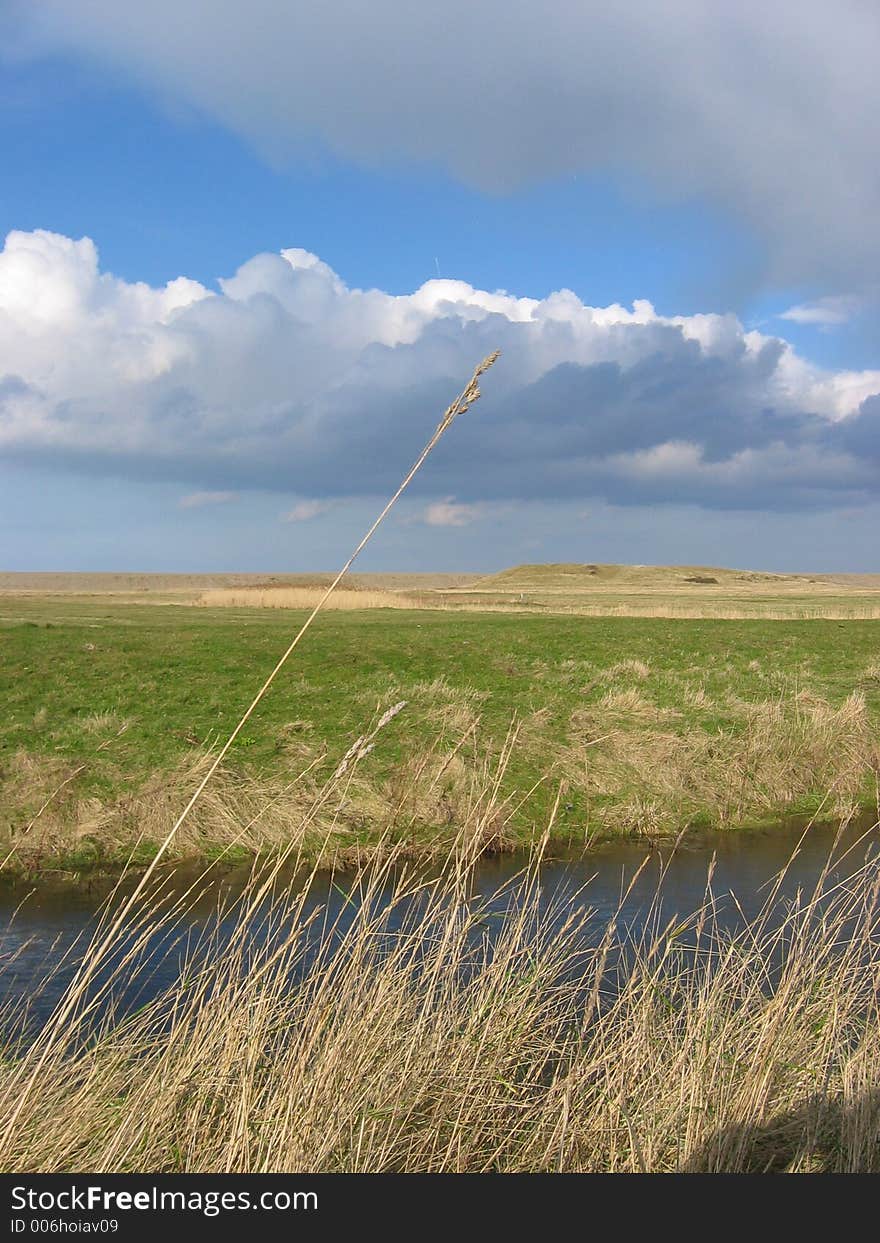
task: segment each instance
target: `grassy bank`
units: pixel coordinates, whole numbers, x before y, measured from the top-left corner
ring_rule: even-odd
[[[480,829],[486,843],[503,848],[532,840],[562,789],[554,833],[578,845],[596,834],[658,834],[695,824],[733,826],[824,806],[830,814],[875,796],[880,685],[880,632],[875,622],[615,619],[375,609],[323,615],[256,715],[172,849],[179,855],[206,856],[229,847],[250,850],[298,841],[308,856],[355,858],[384,838],[420,854],[443,851],[490,783],[498,757],[510,748],[495,813]],[[75,599],[32,596],[0,600],[0,847],[7,871],[114,866],[132,851],[146,859],[193,787],[206,755],[225,736],[303,615],[282,610],[139,607],[104,598]],[[407,704],[336,778],[328,795],[327,782],[356,738],[369,733],[385,710],[403,700]]]

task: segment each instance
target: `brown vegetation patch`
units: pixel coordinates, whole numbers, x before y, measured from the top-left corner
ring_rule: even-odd
[[[313,587],[287,587],[216,589],[203,593],[196,602],[199,606],[212,608],[239,608],[314,609],[321,601],[327,589],[317,586]],[[419,598],[383,591],[337,588],[322,607],[329,610],[391,609],[418,609],[425,606]]]

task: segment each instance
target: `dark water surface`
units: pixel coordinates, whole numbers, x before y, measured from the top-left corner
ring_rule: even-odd
[[[657,906],[652,904],[662,879],[662,918],[688,917],[705,902],[708,870],[714,864],[712,887],[719,923],[734,928],[760,911],[775,877],[787,867],[779,893],[783,900],[812,889],[834,851],[828,883],[832,888],[878,854],[878,830],[865,818],[839,835],[831,827],[788,824],[759,832],[741,831],[706,835],[677,844],[652,847],[642,841],[620,840],[604,844],[579,859],[551,859],[540,866],[539,910],[549,920],[559,920],[575,905],[593,912],[581,935],[595,942],[602,937],[609,919],[619,910],[619,926],[637,935],[649,918],[657,918]],[[103,894],[43,883],[37,888],[0,888],[0,1014],[27,1007],[32,1029],[37,1030],[64,992],[92,935]],[[248,880],[249,869],[226,871],[171,928],[157,928],[151,935],[135,992],[122,986],[122,1006],[144,1000],[179,980],[184,956],[210,932],[221,945],[237,924],[226,908]],[[468,901],[480,905],[486,928],[502,928],[516,900],[514,879],[526,864],[525,856],[511,855],[484,859],[477,865]],[[313,880],[302,911],[316,916],[310,935],[320,942],[323,928],[336,922],[337,934],[358,914],[354,874],[338,873]],[[387,925],[391,931],[414,913],[411,902],[394,906]],[[170,882],[171,891],[183,892],[196,875],[179,870]],[[257,941],[266,935],[266,918],[256,916],[248,934]],[[374,901],[388,903],[395,883],[391,877]],[[291,893],[303,885],[302,877],[288,876],[283,881]],[[637,872],[639,876],[622,903],[623,897]]]

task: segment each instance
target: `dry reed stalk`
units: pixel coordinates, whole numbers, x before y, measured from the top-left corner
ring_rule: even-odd
[[[318,614],[450,426],[480,398],[479,378],[498,360],[501,351],[494,351],[478,365],[462,391],[447,408],[432,435],[396,490],[361,539],[348,559],[328,586],[257,692],[250,704],[215,756],[191,797],[160,844],[156,854],[133,891],[110,921],[107,930],[98,929],[99,943],[92,945],[61,1001],[50,1025],[43,1056],[35,1067],[9,1118],[5,1134],[8,1135],[36,1082],[43,1065],[57,1042],[66,1040],[65,1025],[76,1011],[88,986],[145,889],[157,866],[242,730]]]
[[[495,351],[484,359],[475,369],[472,376],[460,394],[447,408],[430,439],[398,487],[359,542],[346,562],[326,589],[232,731],[200,784],[183,810],[157,853],[157,859],[161,857],[170,842],[198,800],[213,774],[220,765],[241,731],[318,614],[417,473],[448,428],[480,398],[479,378],[498,360],[501,351]]]

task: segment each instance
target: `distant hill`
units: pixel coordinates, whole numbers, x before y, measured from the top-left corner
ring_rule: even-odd
[[[573,602],[593,596],[607,598],[613,594],[625,598],[662,596],[684,602],[689,598],[727,597],[733,600],[744,597],[821,597],[880,592],[880,574],[778,573],[700,565],[630,565],[598,563],[521,564],[443,591],[447,597],[468,596],[501,601],[521,596],[551,606],[553,602],[565,598]]]
[[[535,591],[588,591],[604,587],[640,589],[670,590],[691,585],[722,585],[727,586],[765,584],[777,586],[794,583],[811,584],[833,576],[780,574],[738,570],[709,566],[661,566],[583,563],[558,563],[554,564],[523,564],[479,579],[469,584],[470,590],[497,592]]]

